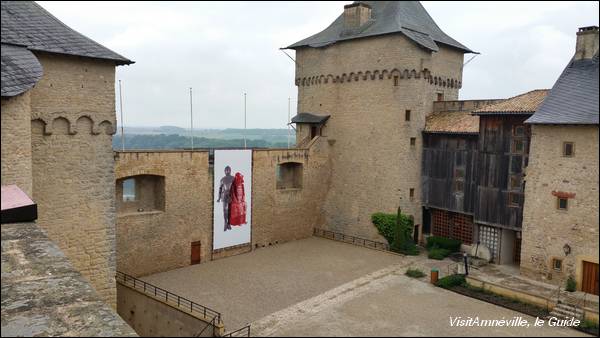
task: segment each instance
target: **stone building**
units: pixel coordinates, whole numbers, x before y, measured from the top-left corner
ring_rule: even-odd
[[[544,101],[534,115],[524,122],[531,128],[531,147],[529,164],[526,170],[526,180],[521,263],[521,273],[531,277],[564,286],[565,281],[570,275],[576,280],[578,290],[598,295],[599,217],[598,213],[599,193],[598,125],[599,121],[598,87],[598,26],[579,28],[574,58],[568,64]]]
[[[326,192],[322,208],[324,226],[332,230],[374,239],[382,239],[371,222],[371,215],[376,212],[394,212],[399,205],[404,212],[414,216],[416,225],[421,223],[421,179],[422,131],[434,101],[457,99],[462,82],[463,55],[472,51],[447,35],[438,27],[420,3],[415,1],[362,1],[344,6],[344,12],[331,25],[321,32],[287,47],[296,51],[296,83],[298,91],[297,141],[301,145],[315,135],[326,137],[330,148],[331,178],[323,188]]]
[[[93,286],[105,302],[115,306],[115,215],[114,192],[114,161],[111,142],[115,127],[115,67],[133,62],[93,41],[68,27],[33,1],[2,1],[2,114],[2,170],[1,179],[2,185],[15,184],[31,196],[38,205],[38,223],[66,254],[74,266]]]

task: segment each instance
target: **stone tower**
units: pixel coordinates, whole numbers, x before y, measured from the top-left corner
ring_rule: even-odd
[[[2,185],[15,184],[31,196],[38,206],[38,224],[66,255],[74,266],[90,283],[108,304],[116,305],[115,266],[115,210],[114,159],[112,141],[116,123],[115,104],[115,67],[121,65],[129,65],[133,62],[71,29],[33,1],[2,1]]]
[[[416,224],[421,224],[421,178],[422,130],[435,100],[457,100],[462,78],[463,55],[472,51],[441,31],[419,2],[407,1],[363,1],[344,6],[344,12],[326,30],[287,47],[296,51],[296,84],[298,88],[298,112],[321,116],[330,116],[319,132],[322,137],[326,137],[331,148],[331,180],[322,188],[328,190],[322,209],[324,216],[324,227],[349,234],[371,238],[380,238],[369,217],[376,212],[394,212],[399,205],[404,212],[414,216]],[[299,125],[297,139],[301,144],[307,132]]]

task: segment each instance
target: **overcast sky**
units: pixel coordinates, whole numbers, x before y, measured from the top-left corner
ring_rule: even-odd
[[[53,2],[39,1],[41,5],[69,26],[113,50],[135,61],[134,65],[117,67],[117,77],[123,84],[125,126],[154,126],[169,125],[189,127],[189,87],[193,87],[194,128],[243,128],[243,92],[248,94],[248,128],[284,128],[287,120],[288,97],[295,98],[298,93],[294,84],[294,63],[278,49],[318,32],[327,27],[343,10],[343,2]],[[423,5],[443,31],[473,50],[482,53],[465,67],[460,99],[505,98],[538,88],[550,88],[574,52],[577,27],[598,25],[598,2],[444,2],[424,1]],[[292,116],[295,112],[295,102],[292,106]],[[465,62],[472,56],[467,53]]]

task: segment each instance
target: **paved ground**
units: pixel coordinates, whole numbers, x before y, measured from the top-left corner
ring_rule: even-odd
[[[354,246],[325,239],[314,237],[256,250],[250,253],[143,277],[143,280],[221,312],[227,330],[236,329],[276,311],[287,307],[392,264],[403,263],[404,257]]]
[[[510,310],[464,296],[433,286],[424,280],[414,280],[403,275],[406,268],[393,266],[384,269],[268,316],[252,323],[252,336],[259,336],[495,336],[559,336],[568,337],[585,335],[573,329],[550,327],[546,324],[540,327],[534,327],[535,318]],[[529,327],[451,327],[449,317],[476,318],[483,320],[495,320],[521,318],[529,323]]]
[[[227,331],[252,322],[252,336],[501,336],[572,336],[580,333],[571,329],[548,327],[533,327],[534,318],[432,286],[425,280],[414,280],[402,275],[408,266],[419,266],[426,270],[433,266],[439,267],[442,274],[449,262],[430,261],[423,257],[404,257],[320,238],[311,238],[262,249],[246,254],[145,277],[144,280],[222,312]],[[520,317],[530,322],[531,327],[451,327],[450,316],[485,319],[510,319]]]

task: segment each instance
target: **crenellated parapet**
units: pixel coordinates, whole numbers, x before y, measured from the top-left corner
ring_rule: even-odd
[[[426,81],[435,86],[460,89],[462,85],[461,80],[440,76],[434,75],[427,69],[418,71],[415,69],[407,69],[401,70],[397,68],[390,69],[372,70],[343,73],[338,75],[326,74],[304,77],[300,77],[295,80],[295,86],[307,86],[333,83],[331,84],[341,83],[374,80],[383,80],[396,78],[401,79],[421,79]]]
[[[112,121],[104,119],[94,119],[93,116],[101,115],[94,112],[84,112],[69,115],[65,112],[56,112],[52,114],[44,114],[32,112],[32,127],[35,123],[42,128],[33,128],[33,130],[41,130],[43,135],[71,135],[82,134],[101,135],[99,134],[113,135],[116,133],[116,129]]]

